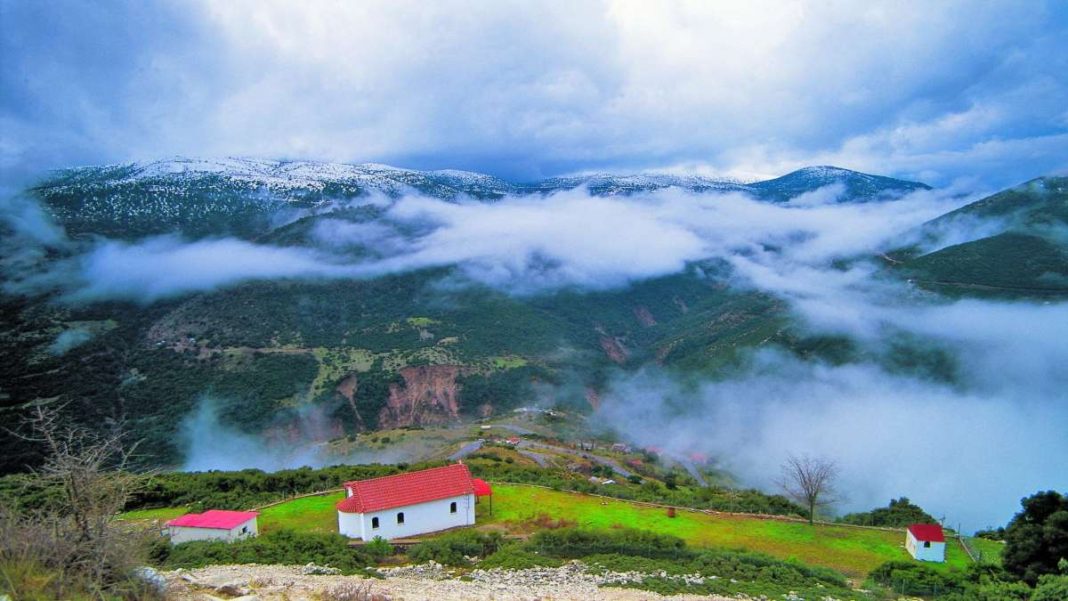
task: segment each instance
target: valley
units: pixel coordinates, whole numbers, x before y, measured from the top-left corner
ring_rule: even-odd
[[[983,199],[944,196],[922,184],[824,167],[806,168],[776,179],[750,183],[668,176],[584,176],[517,185],[474,173],[413,171],[382,166],[242,160],[176,160],[60,171],[27,190],[27,197],[60,234],[43,243],[9,221],[0,343],[4,356],[0,409],[11,424],[36,405],[61,407],[70,420],[97,428],[121,427],[141,443],[137,461],[146,469],[283,468],[304,464],[442,459],[481,437],[459,435],[475,424],[506,424],[518,407],[557,411],[569,419],[540,434],[573,443],[591,436],[670,451],[688,478],[714,478],[685,459],[693,452],[722,463],[722,471],[751,482],[767,480],[729,448],[749,432],[722,426],[738,417],[707,414],[710,388],[799,369],[874,369],[909,386],[973,388],[971,360],[945,334],[919,331],[903,311],[946,312],[964,301],[1057,304],[1064,298],[1065,179],[1043,178]],[[617,241],[587,232],[590,210],[608,221],[626,214],[625,227],[657,227],[704,242],[692,249],[661,248],[656,235]],[[35,447],[16,437],[3,438],[2,472],[19,472],[38,461]],[[517,460],[562,469],[576,458],[523,440]],[[835,227],[813,225],[827,214],[850,220],[869,240],[820,249],[841,236]],[[785,393],[732,389],[725,399],[754,411]],[[879,213],[908,216],[907,225],[885,241],[868,224]],[[523,219],[545,224],[530,246],[513,251],[509,237],[524,241]],[[454,248],[452,259],[416,259],[437,247]],[[678,259],[644,265],[644,256],[678,253]],[[28,248],[40,249],[37,260],[16,260]],[[872,321],[873,326],[842,327],[851,320]],[[825,376],[801,375],[802,384]]]

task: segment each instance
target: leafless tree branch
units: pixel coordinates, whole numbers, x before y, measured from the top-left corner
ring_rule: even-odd
[[[813,524],[816,518],[817,509],[836,502],[834,483],[838,473],[836,464],[830,459],[807,456],[798,457],[790,454],[782,466],[782,474],[779,485],[788,495],[807,508],[810,524]]]

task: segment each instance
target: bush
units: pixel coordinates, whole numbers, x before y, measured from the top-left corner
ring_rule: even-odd
[[[530,548],[541,554],[562,558],[577,558],[597,554],[615,554],[653,558],[691,558],[694,554],[687,549],[684,541],[677,537],[640,530],[628,529],[621,529],[608,532],[600,532],[571,528],[538,532],[529,541]]]
[[[993,582],[979,585],[968,586],[964,592],[956,592],[937,597],[939,601],[1030,601],[1032,589],[1022,582]]]
[[[383,593],[374,593],[371,583],[343,582],[334,585],[322,592],[320,597],[322,601],[390,601],[392,597]]]
[[[500,547],[502,538],[499,533],[482,533],[470,530],[466,530],[444,535],[421,543],[412,548],[408,554],[410,559],[418,564],[432,560],[444,565],[457,566],[464,566],[470,563],[465,557],[486,557],[496,552]]]
[[[1068,598],[1068,575],[1045,575],[1040,578],[1029,601],[1062,601]]]
[[[886,527],[905,527],[914,523],[932,524],[937,523],[935,519],[918,506],[910,502],[909,498],[903,497],[899,499],[892,499],[887,507],[874,509],[868,512],[848,514],[835,520],[842,523]]]
[[[963,578],[955,572],[941,573],[928,566],[919,563],[903,561],[891,561],[881,565],[871,572],[870,578],[876,582],[891,589],[897,593],[909,595],[940,595],[963,592]]]
[[[999,527],[995,529],[991,528],[980,530],[975,532],[974,537],[997,541],[1004,541],[1005,537],[1005,527]]]
[[[559,567],[563,562],[554,558],[541,555],[525,549],[519,545],[511,545],[503,548],[486,558],[478,564],[479,568],[486,569],[499,568],[513,570],[519,570],[540,567]]]
[[[377,536],[363,546],[362,551],[373,559],[378,562],[393,554],[394,550],[393,546],[385,539],[380,536]]]
[[[231,543],[216,541],[199,541],[184,543],[171,547],[165,541],[153,549],[153,557],[161,566],[169,568],[193,568],[219,564],[299,564],[312,563],[336,568],[347,574],[356,573],[372,562],[369,557],[350,547],[346,538],[338,534],[322,534],[281,530]]]

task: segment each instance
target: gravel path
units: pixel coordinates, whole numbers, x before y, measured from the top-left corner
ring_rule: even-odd
[[[166,600],[171,601],[214,601],[219,598],[234,601],[320,601],[324,593],[367,587],[383,601],[647,601],[666,599],[678,601],[729,601],[724,597],[683,595],[668,597],[637,589],[601,588],[597,584],[606,577],[586,574],[580,566],[570,564],[563,567],[516,571],[476,570],[468,575],[469,580],[461,581],[452,577],[438,565],[418,566],[382,570],[388,576],[384,579],[366,579],[354,576],[312,575],[300,566],[212,566],[186,571],[162,572],[168,583]]]

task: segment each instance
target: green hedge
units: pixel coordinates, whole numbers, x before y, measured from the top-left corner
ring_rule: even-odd
[[[357,573],[373,562],[370,558],[349,546],[347,539],[339,534],[306,533],[287,530],[279,530],[260,536],[231,543],[199,541],[172,545],[166,540],[159,541],[152,549],[151,556],[155,563],[166,568],[192,568],[221,564],[284,564],[288,565],[312,563],[336,568],[347,574]]]
[[[432,560],[445,565],[458,566],[470,565],[466,557],[485,557],[499,551],[503,539],[499,533],[483,533],[471,530],[464,530],[444,535],[416,545],[408,553],[409,557],[413,562],[420,563]]]
[[[599,532],[573,528],[556,529],[537,532],[529,541],[529,548],[538,553],[555,557],[571,559],[598,554],[615,554],[653,558],[691,559],[695,554],[686,548],[685,541],[677,537],[641,530],[623,529],[607,532]]]

